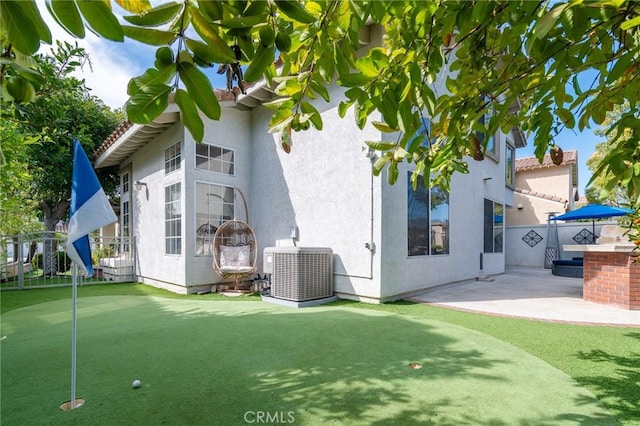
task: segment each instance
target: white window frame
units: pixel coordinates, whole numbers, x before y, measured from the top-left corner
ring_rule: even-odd
[[[165,192],[164,208],[165,214],[165,255],[182,255],[182,186],[180,181],[164,186]],[[177,187],[178,195],[178,199],[172,198],[168,199],[168,196],[172,194],[170,188]],[[177,210],[177,214],[175,214],[171,217],[169,214],[169,209]],[[171,232],[166,231],[171,230]]]
[[[236,209],[234,191],[232,186],[221,184],[217,182],[199,181],[195,181],[194,190],[194,205],[195,243],[194,252],[196,256],[213,256],[212,246],[213,240],[213,235],[204,234],[202,236],[199,231],[202,226],[208,225],[213,225],[216,229],[228,220],[232,220],[235,216]],[[225,206],[233,208],[229,218],[223,217],[215,223],[211,223],[211,211],[206,212],[207,220],[206,224],[200,224],[198,206],[198,187],[202,185],[207,185],[207,190],[206,194],[208,203],[207,206],[210,207],[212,203],[217,203],[220,211],[225,211]],[[231,190],[232,194],[232,199],[231,203],[225,201],[214,195],[210,198],[208,196],[212,186],[218,187],[224,190]],[[203,231],[207,230],[206,226]]]
[[[236,153],[235,149],[230,148],[219,145],[211,144],[204,142],[196,145],[195,154],[195,165],[196,169],[226,175],[235,176],[236,170]],[[202,147],[207,147],[207,155],[205,156],[198,153],[198,149],[202,149]],[[214,149],[220,149],[220,157],[218,158],[214,157],[212,153]],[[219,170],[213,170],[208,166],[213,163],[216,164],[220,164]],[[207,159],[204,163],[208,167],[203,167],[199,166],[199,158]],[[231,162],[224,159],[225,153],[231,153]],[[230,173],[221,171],[225,169],[225,165],[230,166],[231,171]]]
[[[165,164],[165,176],[170,174],[176,171],[181,169],[181,153],[182,151],[181,146],[181,142],[177,142],[169,147],[164,151],[165,155],[164,166]]]
[[[515,190],[515,167],[516,153],[516,149],[513,143],[507,137],[505,147],[505,186]]]
[[[488,198],[483,198],[483,253],[487,254],[496,253],[500,254],[504,252],[504,240],[505,236],[504,229],[504,218],[505,206],[504,204]],[[487,216],[486,208],[487,202],[491,202],[492,206],[491,213],[491,236],[492,246],[490,250],[487,249],[487,224],[485,220]],[[501,205],[502,219],[500,225],[497,227],[496,216],[496,205]],[[499,229],[500,241],[500,245],[496,244],[497,236],[496,229]]]

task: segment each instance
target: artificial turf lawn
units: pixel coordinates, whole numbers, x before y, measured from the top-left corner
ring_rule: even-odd
[[[539,328],[541,338],[530,346],[540,349],[555,342],[542,337],[550,326],[577,330],[585,327],[523,321],[475,315],[411,304],[386,305],[375,309],[353,309],[363,305],[344,302],[330,307],[296,310],[262,303],[222,301],[212,296],[133,297],[141,293],[163,294],[143,286],[81,287],[78,305],[78,396],[87,399],[86,405],[70,413],[60,412],[57,405],[69,399],[69,299],[62,299],[9,310],[47,299],[40,292],[3,293],[2,346],[2,424],[243,424],[245,412],[266,412],[282,421],[294,419],[299,424],[600,424],[616,423],[588,392],[559,370],[507,342]],[[617,418],[632,424],[634,412],[621,410]],[[142,389],[132,390],[129,383],[137,377],[143,381]],[[608,363],[583,356],[578,364]],[[565,337],[580,342],[584,333],[579,331]],[[86,297],[121,292],[129,296]],[[590,330],[621,331],[615,328],[586,327]],[[499,339],[488,336],[485,331],[505,335]],[[411,362],[421,363],[422,369],[408,368]],[[594,341],[590,347],[599,348],[602,342]],[[65,294],[56,290],[51,298]]]

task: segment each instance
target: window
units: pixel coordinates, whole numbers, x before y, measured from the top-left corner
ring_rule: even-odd
[[[125,194],[129,192],[129,184],[130,186],[129,179],[129,172],[125,173],[121,176],[121,194]]]
[[[223,223],[234,218],[234,188],[230,187],[213,184],[196,182],[195,208],[196,216],[196,255],[212,255],[212,247],[213,237],[218,227]]]
[[[165,150],[165,175],[180,169],[181,165],[181,154],[180,141]]]
[[[511,144],[507,143],[506,145],[505,166],[505,183],[507,187],[514,188],[515,186],[515,148]]]
[[[481,145],[485,145],[485,152],[488,156],[496,161],[499,161],[499,145],[494,134],[488,135],[484,132],[477,132],[478,137],[480,141]],[[493,117],[493,107],[490,105],[487,109],[486,113],[480,117],[479,122],[483,128],[490,125],[491,118]],[[482,99],[482,101],[485,105],[490,103],[491,99],[485,95]],[[487,139],[485,143],[485,138]]]
[[[198,169],[233,175],[234,173],[234,151],[232,150],[213,145],[209,145],[205,143],[196,144],[196,168]]]
[[[414,191],[411,184],[411,172],[409,172],[407,181],[408,187],[408,256],[449,254],[449,193],[437,186],[428,191],[421,178],[415,191]]]
[[[165,187],[165,254],[181,254],[181,183],[177,183]]]
[[[433,187],[430,192],[431,218],[431,242],[430,251],[432,255],[443,254],[449,254],[449,193],[439,187]]]
[[[123,247],[123,252],[129,252],[128,238],[130,235],[130,207],[128,199],[127,201],[123,201],[122,206],[121,219],[122,225],[122,229],[121,233],[124,238]]]
[[[484,253],[503,253],[503,229],[504,209],[503,205],[488,199],[484,199]]]
[[[121,191],[121,216],[120,214],[121,227],[120,236],[123,237],[122,248],[123,252],[129,252],[128,238],[130,235],[130,207],[129,194],[130,182],[129,173],[127,172],[121,176],[121,183],[120,187]]]

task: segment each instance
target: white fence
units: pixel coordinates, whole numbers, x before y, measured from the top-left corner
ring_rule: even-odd
[[[591,221],[585,222],[570,222],[557,224],[558,244],[556,244],[554,234],[554,225],[552,220],[550,228],[552,232],[551,238],[548,237],[547,225],[528,225],[508,226],[505,230],[505,261],[507,266],[545,267],[546,250],[550,242],[552,246],[558,246],[557,258],[570,260],[574,257],[582,257],[582,252],[567,252],[563,250],[563,245],[588,244],[600,235],[602,227],[606,225],[617,225],[617,221],[601,221],[595,222],[595,238],[593,234],[593,226]]]
[[[66,235],[52,232],[40,232],[10,236],[0,236],[0,290],[64,286],[71,285],[71,262],[65,251],[66,241]],[[82,283],[87,284],[110,282],[129,282],[135,280],[135,265],[134,246],[128,237],[90,237],[95,275],[90,278],[84,277]]]

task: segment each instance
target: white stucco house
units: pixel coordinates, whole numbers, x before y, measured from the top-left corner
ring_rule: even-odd
[[[504,208],[513,204],[515,149],[527,143],[520,131],[493,135],[484,161],[469,160],[469,175],[454,175],[449,194],[436,188],[430,192],[422,186],[414,193],[409,182],[410,165],[403,165],[396,185],[387,184],[386,176],[373,177],[372,170],[373,153],[364,141],[381,140],[383,135],[371,125],[359,130],[351,113],[341,120],[336,109],[343,93],[337,86],[330,89],[332,103],[317,103],[324,123],[324,130],[293,133],[293,146],[290,154],[281,149],[279,136],[267,132],[271,111],[261,105],[275,96],[265,84],[250,87],[245,95],[216,91],[224,110],[220,121],[206,120],[204,142],[197,145],[181,122],[178,108],[172,103],[165,113],[148,125],[126,123],[107,139],[97,151],[96,167],[119,165],[121,180],[121,202],[120,229],[123,235],[133,236],[136,255],[135,275],[139,281],[179,292],[195,292],[221,280],[212,269],[211,243],[206,229],[233,218],[246,220],[242,199],[234,199],[234,186],[246,196],[250,224],[256,234],[260,253],[267,247],[292,246],[291,227],[297,227],[297,247],[327,247],[333,249],[334,293],[340,297],[376,303],[392,300],[418,293],[429,287],[504,272]]]

